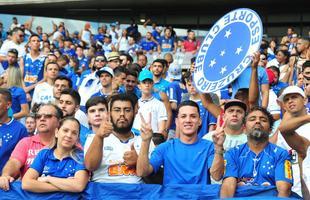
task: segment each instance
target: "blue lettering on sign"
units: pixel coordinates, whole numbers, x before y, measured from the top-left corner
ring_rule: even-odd
[[[196,58],[196,69],[193,75],[194,85],[201,92],[213,92],[224,87],[229,84],[239,76],[242,72],[251,62],[251,55],[259,49],[260,44],[262,37],[262,24],[258,15],[252,10],[244,8],[232,11],[222,17],[210,30],[203,42]]]

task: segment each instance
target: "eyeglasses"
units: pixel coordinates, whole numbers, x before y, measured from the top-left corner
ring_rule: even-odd
[[[53,114],[36,114],[35,117],[35,119],[41,119],[43,117],[45,119],[51,119],[52,117],[56,117],[57,119],[57,116]]]
[[[105,62],[105,60],[103,59],[97,59],[94,61],[99,62]]]

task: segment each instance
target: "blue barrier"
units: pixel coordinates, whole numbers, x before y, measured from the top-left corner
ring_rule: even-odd
[[[71,200],[80,199],[92,200],[107,199],[111,200],[114,199],[218,199],[219,195],[220,185],[167,185],[165,186],[149,184],[133,184],[101,183],[96,183],[90,182],[84,192],[79,194],[66,192],[48,193],[41,193],[41,194],[23,191],[21,188],[21,182],[17,181],[11,184],[11,189],[7,191],[0,190],[0,200],[25,199],[42,199],[46,200],[65,199]],[[246,197],[249,199],[276,199],[277,192],[274,186],[242,186],[237,189],[234,199],[240,199]],[[301,199],[298,195],[292,193],[291,199]]]

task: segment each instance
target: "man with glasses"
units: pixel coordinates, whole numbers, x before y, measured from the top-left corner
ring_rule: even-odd
[[[20,176],[22,178],[25,173],[32,163],[34,159],[38,153],[41,149],[50,145],[54,141],[55,135],[55,131],[59,124],[59,120],[62,118],[63,114],[60,108],[55,105],[51,104],[42,104],[39,108],[35,116],[37,127],[37,134],[33,136],[25,138],[19,141],[12,153],[10,158],[3,168],[1,177],[0,178],[0,188],[5,190],[9,190],[9,183],[15,180]]]
[[[14,48],[15,50],[16,48],[19,53],[18,56],[19,58],[23,57],[26,53],[25,51],[25,47],[23,43],[24,39],[24,32],[19,28],[17,27],[12,30],[12,35],[11,40],[5,40],[0,50],[0,61],[6,60],[6,57],[9,50],[10,49]]]

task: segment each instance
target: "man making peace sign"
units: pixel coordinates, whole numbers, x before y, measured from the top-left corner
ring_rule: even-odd
[[[153,132],[152,133],[151,122],[149,119],[147,123],[141,115],[141,130],[142,143],[137,163],[137,175],[144,177],[157,172],[162,164],[164,167],[164,184],[210,184],[210,174],[214,180],[221,180],[224,170],[223,151],[223,144],[225,139],[225,135],[223,129],[224,123],[221,127],[218,123],[218,128],[213,137],[214,144],[208,140],[199,139],[197,134],[199,126],[201,125],[201,119],[199,113],[199,107],[194,101],[184,101],[179,106],[177,110],[178,112],[176,120],[176,124],[179,128],[180,132],[180,138],[170,140],[158,146],[153,152],[150,159],[148,157],[149,148]]]

